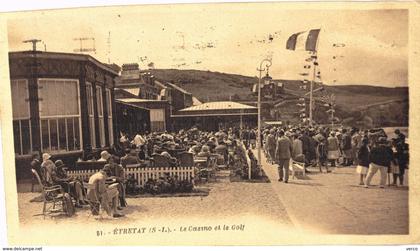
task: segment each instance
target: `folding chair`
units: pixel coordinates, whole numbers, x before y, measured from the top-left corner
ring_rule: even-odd
[[[32,169],[31,170],[36,179],[37,179],[40,186],[43,199],[43,207],[42,214],[45,220],[45,215],[49,214],[50,215],[59,213],[63,212],[69,217],[75,214],[75,210],[70,195],[67,193],[65,193],[60,185],[48,186],[44,186],[39,175],[36,170]]]

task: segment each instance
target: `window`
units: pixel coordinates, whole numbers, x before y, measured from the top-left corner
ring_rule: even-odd
[[[165,114],[164,109],[150,109],[150,121],[151,131],[154,132],[160,132],[165,131]]]
[[[32,136],[30,117],[29,95],[28,88],[28,82],[25,78],[20,80],[12,80],[11,83],[12,105],[13,115],[13,122],[14,144],[15,154],[20,155],[29,154],[32,150]]]
[[[105,132],[104,125],[103,106],[103,101],[102,88],[99,86],[97,86],[96,89],[96,98],[98,115],[99,129],[100,143],[101,147],[104,147],[105,145]]]
[[[56,152],[65,151],[80,150],[81,148],[80,122],[79,95],[78,81],[69,79],[68,80],[58,79],[40,79],[38,83],[39,87],[39,104],[41,143],[42,151]]]
[[[108,123],[109,139],[109,143],[111,146],[114,142],[113,135],[113,129],[112,112],[112,100],[111,91],[110,89],[106,89],[106,99],[107,105]]]
[[[94,110],[93,95],[93,91],[91,83],[87,83],[86,86],[87,90],[86,91],[87,95],[88,107],[89,127],[90,137],[90,141],[92,148],[96,148],[95,126],[94,121]]]

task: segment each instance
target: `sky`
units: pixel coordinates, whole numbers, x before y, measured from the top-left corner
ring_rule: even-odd
[[[308,52],[286,50],[285,45],[289,36],[297,32],[320,28],[318,47],[319,69],[322,81],[326,84],[364,84],[394,87],[408,85],[408,10],[398,10],[318,9],[307,9],[302,5],[290,8],[280,3],[246,3],[244,4],[152,5],[142,6],[70,9],[57,11],[40,11],[11,16],[8,23],[9,47],[10,51],[28,50],[32,46],[21,41],[33,38],[41,39],[46,46],[47,51],[70,52],[80,47],[80,43],[73,38],[86,37],[95,38],[96,53],[90,54],[102,62],[111,62],[120,65],[127,63],[138,63],[143,70],[151,62],[158,68],[192,69],[216,71],[257,77],[257,68],[262,60],[267,57],[273,58],[269,73],[274,79],[302,79],[301,73],[308,72],[303,68]],[[83,42],[83,48],[93,47],[93,42],[89,40]],[[342,47],[334,47],[333,44],[342,44]],[[43,50],[44,44],[38,45]]]

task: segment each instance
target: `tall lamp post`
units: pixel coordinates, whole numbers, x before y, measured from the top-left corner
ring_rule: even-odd
[[[259,174],[261,177],[262,173],[262,171],[261,164],[262,166],[261,149],[261,88],[262,72],[267,70],[267,74],[269,68],[272,64],[272,62],[270,58],[264,58],[260,63],[260,65],[258,69],[257,67],[257,71],[259,71],[258,92],[258,121],[257,142],[257,150],[258,162]],[[249,179],[251,179],[251,167],[249,170]],[[266,63],[264,69],[263,66],[264,62],[265,63]]]

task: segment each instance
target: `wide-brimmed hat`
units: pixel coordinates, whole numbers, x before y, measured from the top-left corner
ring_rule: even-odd
[[[100,153],[101,157],[102,158],[106,160],[107,160],[111,157],[111,153],[110,155],[107,151],[103,151]]]
[[[64,167],[65,166],[62,160],[56,160],[58,161],[54,161],[56,162],[54,163],[56,167]]]
[[[42,155],[42,159],[45,161],[51,158],[51,155],[49,153],[45,153]]]
[[[386,144],[387,143],[387,139],[384,137],[379,137],[378,142],[380,144]]]

